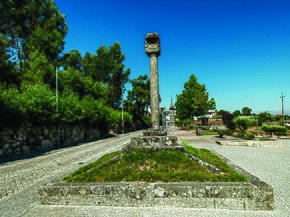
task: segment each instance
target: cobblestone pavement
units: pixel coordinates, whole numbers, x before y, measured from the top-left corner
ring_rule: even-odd
[[[42,185],[59,176],[62,176],[69,173],[82,165],[95,160],[105,154],[121,148],[125,144],[129,142],[131,137],[140,134],[141,130],[137,132],[130,133],[107,139],[103,139],[98,141],[52,151],[38,157],[0,164],[0,216],[24,216],[20,213],[26,212],[25,208],[30,206],[36,202],[36,196],[37,188]]]
[[[87,144],[62,150],[58,150],[46,155],[31,159],[23,160],[0,165],[0,194],[2,195],[0,201],[0,216],[20,216],[39,217],[54,216],[58,217],[75,216],[147,216],[175,216],[179,217],[188,216],[210,216],[219,217],[223,216],[266,217],[290,217],[290,140],[283,140],[283,148],[263,148],[220,146],[215,143],[216,138],[213,136],[195,136],[192,132],[182,131],[174,127],[170,132],[176,134],[181,140],[187,140],[189,144],[197,147],[210,149],[220,154],[229,159],[235,164],[240,166],[269,184],[274,188],[275,206],[275,211],[244,211],[222,210],[160,207],[156,208],[148,207],[139,208],[129,207],[108,207],[86,206],[57,206],[39,205],[36,200],[36,193],[39,186],[44,184],[57,177],[62,176],[74,170],[84,163],[90,162],[107,153],[120,148],[127,141],[132,134]]]

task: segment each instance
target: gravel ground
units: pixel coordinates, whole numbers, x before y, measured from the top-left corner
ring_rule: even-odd
[[[127,207],[107,207],[85,206],[58,206],[38,205],[36,199],[36,193],[39,186],[44,184],[57,177],[62,176],[77,168],[83,163],[91,162],[92,161],[108,152],[121,148],[124,143],[128,141],[133,134],[113,138],[53,152],[47,155],[42,156],[25,160],[16,161],[5,164],[0,164],[0,193],[2,196],[0,199],[0,216],[22,216],[39,217],[54,216],[58,217],[75,216],[157,216],[214,216],[218,217],[225,216],[252,217],[269,216],[290,217],[290,140],[283,140],[283,148],[263,148],[220,146],[215,143],[215,137],[211,136],[196,136],[192,133],[174,128],[174,130],[180,139],[186,140],[192,145],[197,147],[210,149],[224,156],[233,162],[269,184],[274,188],[275,206],[275,211],[239,211],[207,209],[177,208],[160,207],[156,208],[146,207],[141,208]]]

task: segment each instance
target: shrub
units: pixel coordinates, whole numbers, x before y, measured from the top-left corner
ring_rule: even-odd
[[[218,132],[214,132],[210,131],[209,132],[205,131],[202,131],[201,135],[218,135]]]
[[[254,139],[255,138],[254,134],[249,133],[245,133],[243,136],[244,138],[249,139]]]
[[[233,114],[225,113],[223,114],[222,115],[222,119],[223,123],[227,128],[231,130],[235,130],[236,127],[234,122],[233,119],[234,121],[234,116]]]
[[[56,112],[56,106],[55,93],[51,91],[49,85],[40,84],[36,84],[22,83],[20,89],[14,86],[6,88],[1,85],[0,88],[0,104],[2,104],[1,109],[2,118],[1,122],[7,127],[18,127],[29,124],[37,125],[53,123],[57,119]],[[5,119],[10,120],[5,123]]]
[[[256,120],[252,118],[240,116],[241,117],[237,117],[234,121],[235,125],[239,128],[241,134],[243,135],[247,129],[253,126],[256,126],[257,124],[257,120]]]
[[[285,134],[287,131],[287,129],[285,127],[276,125],[269,125],[263,124],[261,128],[264,131],[268,134],[272,135],[273,133],[277,133],[279,137],[281,134]]]

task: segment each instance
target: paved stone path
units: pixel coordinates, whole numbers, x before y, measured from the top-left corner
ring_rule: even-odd
[[[65,148],[59,150],[55,150],[38,157],[0,164],[0,216],[23,216],[36,201],[36,194],[38,187],[57,177],[63,176],[75,170],[83,164],[85,164],[95,160],[105,154],[113,151],[119,149],[129,142],[131,137],[140,134],[141,130],[137,132],[131,133],[108,139],[101,140],[77,146]]]
[[[145,207],[141,208],[127,207],[107,207],[85,206],[57,206],[39,205],[36,200],[36,194],[38,187],[56,178],[69,173],[85,163],[90,162],[109,152],[119,149],[136,133],[127,134],[116,137],[82,145],[54,151],[42,156],[34,158],[12,162],[5,164],[0,164],[0,216],[10,217],[19,216],[39,217],[54,216],[58,217],[75,216],[158,216],[214,216],[219,217],[223,216],[266,217],[271,216],[290,217],[290,140],[283,140],[283,148],[259,148],[243,147],[221,146],[215,143],[216,138],[213,136],[195,136],[192,132],[182,131],[174,127],[170,132],[178,135],[180,139],[189,141],[188,143],[197,147],[210,149],[224,156],[269,184],[274,188],[275,204],[276,207],[274,211],[240,211],[224,210],[158,207],[159,208]]]

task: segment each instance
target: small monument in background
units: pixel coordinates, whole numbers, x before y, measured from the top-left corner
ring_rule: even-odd
[[[159,108],[159,93],[158,70],[158,56],[160,56],[160,38],[157,32],[152,33],[147,33],[145,40],[145,50],[146,54],[150,57],[150,100],[151,112],[152,128],[147,130],[148,131],[143,132],[143,136],[136,137],[132,138],[130,144],[123,149],[126,150],[132,150],[137,149],[158,151],[159,150],[178,150],[185,151],[185,147],[177,142],[179,141],[176,136],[168,136],[167,131],[160,127],[159,122],[159,117],[160,113]]]
[[[171,103],[169,109],[169,119],[170,117],[169,122],[168,120],[166,124],[167,126],[168,127],[175,127],[175,108],[173,104],[172,97],[171,95]]]

